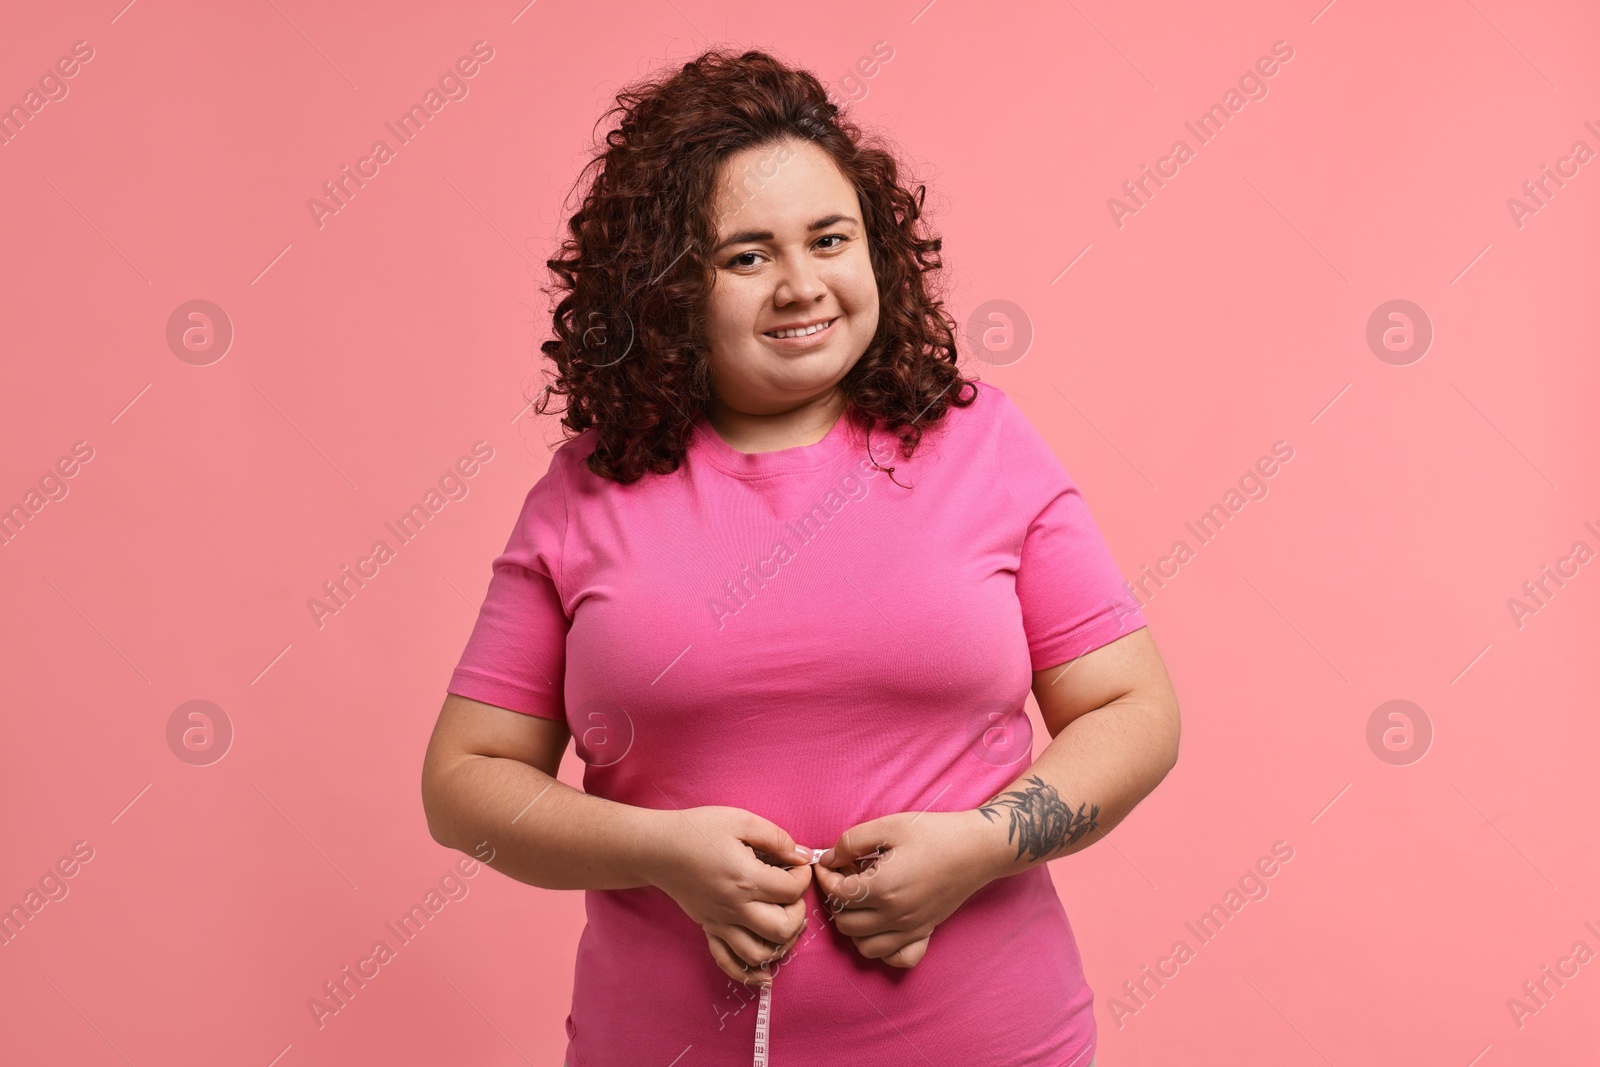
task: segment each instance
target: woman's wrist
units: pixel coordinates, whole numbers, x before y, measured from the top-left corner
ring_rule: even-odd
[[[621,839],[625,864],[631,876],[643,886],[656,887],[664,852],[662,847],[669,838],[669,828],[665,824],[664,817],[673,813],[650,808],[620,804],[623,823]]]
[[[982,810],[974,808],[962,813],[970,822],[973,863],[983,874],[983,884],[1018,873],[1030,866],[1028,862],[1018,859],[1014,845],[1008,838],[1006,821],[989,819]]]
[[[1099,828],[1100,804],[1081,801],[1074,806],[1060,796],[1057,790],[1037,772],[1031,770],[1026,776],[973,811],[988,827],[987,839],[994,848],[991,852],[996,878],[1012,875],[1078,850],[1080,840]]]

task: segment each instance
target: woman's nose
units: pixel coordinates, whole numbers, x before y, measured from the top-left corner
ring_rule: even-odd
[[[780,303],[798,302],[813,302],[826,293],[826,286],[816,266],[804,258],[796,262],[786,263],[782,268],[782,272],[775,295]]]

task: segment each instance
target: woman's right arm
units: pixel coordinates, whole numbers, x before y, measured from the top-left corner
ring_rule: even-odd
[[[438,843],[483,858],[491,867],[521,882],[548,889],[629,889],[653,884],[649,872],[660,834],[652,828],[662,812],[605,800],[567,786],[555,778],[571,735],[565,721],[513,711],[448,693],[429,743],[422,771],[423,803],[430,833]]]
[[[804,890],[811,880],[810,858],[781,827],[742,809],[717,805],[663,811],[620,803],[575,790],[555,778],[571,734],[565,721],[525,714],[448,693],[425,755],[422,776],[423,803],[430,833],[438,843],[470,854],[507,876],[541,888],[613,890],[653,886],[662,889],[705,930],[718,966],[737,980],[766,976],[743,967],[763,963],[791,948],[805,928]],[[760,861],[753,849],[796,863],[792,870]]]

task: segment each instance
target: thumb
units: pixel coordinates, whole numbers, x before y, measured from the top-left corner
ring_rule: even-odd
[[[896,952],[884,958],[883,962],[893,966],[909,969],[919,963],[926,953],[931,935],[899,948]]]
[[[815,861],[825,867],[832,868],[847,866],[876,853],[881,847],[890,844],[891,829],[890,816],[863,822],[844,831],[836,843]]]
[[[771,860],[783,865],[809,864],[812,858],[810,850],[799,847],[789,834],[772,822],[752,813],[739,834],[740,839],[759,854],[765,854],[762,858]]]

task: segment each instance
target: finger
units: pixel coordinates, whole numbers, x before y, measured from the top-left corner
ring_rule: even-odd
[[[783,944],[792,939],[796,930],[805,924],[807,902],[802,899],[783,905],[779,905],[765,902],[751,901],[735,909],[730,925],[742,926],[756,936],[774,944]]]
[[[822,866],[820,861],[813,871],[819,888],[825,895],[830,911],[837,911],[852,907],[872,907],[870,896],[873,878],[871,872],[851,872],[841,873]]]
[[[775,904],[788,904],[798,900],[803,896],[812,878],[810,864],[797,864],[793,867],[775,866],[762,861],[753,860],[748,864],[740,863],[740,872],[751,884],[753,891],[752,899]]]
[[[785,916],[792,924],[793,932],[785,943],[792,943],[807,926],[809,922],[809,906],[807,900],[803,899],[784,907]]]
[[[853,938],[863,938],[876,935],[887,935],[901,932],[892,924],[892,920],[883,913],[875,909],[852,909],[839,912],[832,917],[833,926],[842,933]]]
[[[810,920],[808,915],[802,910],[794,932],[778,949],[775,961],[779,963],[785,961],[798,944],[810,925]]]
[[[890,844],[897,816],[891,815],[861,823],[844,831],[836,843],[816,861],[823,866],[833,868],[848,866]]]
[[[722,972],[732,979],[746,985],[758,984],[763,980],[771,981],[771,973],[752,969],[736,956],[725,941],[707,931],[706,934],[711,953],[715,963]]]
[[[924,937],[915,941],[884,958],[884,962],[898,967],[909,968],[913,967],[922,960],[926,953],[930,937]]]
[[[910,962],[897,962],[893,965],[908,967],[921,958],[925,950],[927,937],[916,931],[895,930],[862,937],[851,937],[862,957],[892,962],[890,958],[905,953]]]
[[[763,971],[778,958],[783,944],[767,941],[741,926],[711,926],[710,930],[725,943],[740,964],[752,970]]]
[[[752,813],[746,813],[747,817],[738,830],[738,837],[754,850],[765,853],[784,864],[811,862],[811,852],[807,849],[802,849],[788,833],[770,821]]]
[[[714,962],[720,971],[735,981],[745,982],[745,973],[741,968],[724,942],[709,932],[705,931],[709,950]]]

